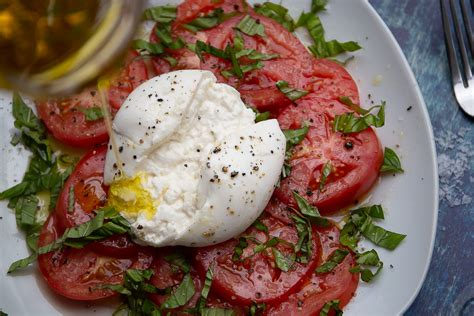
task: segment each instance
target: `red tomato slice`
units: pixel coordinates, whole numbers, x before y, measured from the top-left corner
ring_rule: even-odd
[[[244,249],[241,262],[232,260],[234,250],[238,243],[236,239],[211,247],[196,249],[196,267],[203,275],[209,267],[213,267],[214,279],[211,292],[232,304],[247,306],[253,302],[273,302],[282,300],[292,292],[315,268],[318,263],[319,255],[318,242],[316,237],[313,241],[313,254],[307,264],[295,262],[289,272],[284,272],[275,266],[275,259],[270,248],[262,252],[254,254],[254,250],[257,244],[248,239],[249,246]],[[247,230],[242,236],[250,236],[263,243],[273,237],[277,237],[286,241],[290,244],[296,244],[298,240],[297,232],[295,227],[279,221],[270,216],[260,219],[268,228],[268,235],[252,227]],[[293,250],[280,242],[276,247],[282,254],[289,255]]]
[[[39,267],[42,274],[50,288],[58,294],[74,300],[95,300],[115,295],[112,291],[104,289],[100,289],[100,286],[106,284],[122,284],[125,271],[130,268],[140,269],[144,269],[148,268],[154,258],[149,253],[141,252],[136,256],[127,258],[118,258],[110,257],[94,252],[89,245],[81,249],[76,249],[65,247],[59,250],[38,256]],[[51,214],[43,227],[38,243],[40,247],[54,242],[63,232],[57,225],[55,214]]]
[[[133,242],[128,234],[122,234],[118,235],[114,235],[101,241],[93,242],[89,247],[94,251],[99,254],[118,258],[129,258],[137,255],[140,249],[144,249],[144,247],[139,246]]]
[[[94,145],[102,143],[108,140],[108,136],[104,121],[100,119],[93,121],[87,121],[85,115],[82,111],[90,108],[97,107],[102,103],[100,96],[95,87],[90,87],[75,95],[59,99],[53,99],[45,101],[37,101],[36,105],[39,115],[52,135],[60,141],[66,144],[77,147],[90,147]],[[140,83],[147,79],[147,75],[146,66],[143,60],[136,59],[137,53],[132,51],[129,55],[127,64],[121,72],[118,78],[113,81],[108,94],[112,114],[113,116],[125,99]]]
[[[281,181],[280,187],[275,191],[275,195],[286,204],[295,205],[292,192],[296,191],[312,204],[317,206],[323,214],[330,214],[354,203],[371,189],[378,177],[380,168],[383,161],[383,152],[379,141],[373,129],[369,128],[362,132],[345,135],[333,132],[332,126],[335,115],[340,115],[349,111],[347,107],[335,100],[322,99],[313,94],[298,101],[298,107],[288,107],[278,118],[282,130],[300,128],[303,122],[307,122],[310,127],[308,134],[301,144],[297,146],[291,160],[292,171],[289,177]],[[328,161],[333,169],[321,191],[320,184],[323,167]]]
[[[354,254],[350,253],[346,257],[334,270],[329,273],[323,274],[317,274],[313,273],[310,278],[306,279],[304,283],[299,290],[292,294],[286,299],[278,304],[268,306],[264,314],[273,316],[282,315],[318,315],[324,304],[332,300],[340,300],[340,307],[345,306],[354,295],[358,285],[359,279],[359,274],[348,272],[355,264]],[[325,262],[331,253],[340,247],[339,241],[339,230],[334,226],[327,228],[317,228],[322,248],[322,262]]]
[[[81,224],[90,220],[94,215],[93,211],[105,205],[107,197],[107,192],[108,188],[105,186],[103,177],[107,147],[105,145],[92,150],[85,154],[83,158],[79,161],[74,170],[66,182],[58,198],[56,209],[59,225],[64,228],[73,227]],[[70,196],[73,193],[74,200],[70,206]]]

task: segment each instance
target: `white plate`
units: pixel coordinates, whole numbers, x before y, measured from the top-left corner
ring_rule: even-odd
[[[356,80],[359,87],[362,104],[368,104],[368,93],[375,101],[386,100],[388,105],[386,111],[386,125],[377,131],[384,145],[396,149],[401,158],[405,173],[394,177],[385,175],[371,194],[370,202],[384,204],[387,214],[386,219],[382,225],[388,229],[407,234],[405,241],[393,252],[377,249],[386,266],[381,274],[371,285],[361,284],[355,297],[345,309],[345,315],[398,315],[407,309],[416,296],[423,282],[430,261],[435,235],[438,204],[438,178],[434,140],[428,114],[416,81],[402,52],[391,33],[369,3],[363,0],[352,1],[332,0],[326,13],[321,15],[329,39],[356,40],[365,48],[355,54],[356,59],[348,65],[348,70]],[[34,268],[27,272],[16,273],[14,277],[5,275],[9,264],[13,261],[26,256],[27,252],[23,236],[16,228],[14,216],[6,207],[6,203],[1,203],[0,238],[2,245],[2,254],[0,258],[0,309],[12,315],[53,315],[62,314],[77,315],[89,312],[109,314],[107,304],[99,306],[65,300],[51,293]],[[0,190],[5,189],[21,179],[27,163],[26,152],[13,148],[9,143],[12,126],[10,94],[0,93],[0,125],[1,159]],[[282,3],[290,9],[293,16],[297,18],[301,11],[309,9],[309,0],[287,0]],[[159,4],[178,1],[152,1]]]

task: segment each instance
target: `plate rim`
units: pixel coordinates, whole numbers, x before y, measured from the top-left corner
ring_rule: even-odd
[[[391,44],[401,58],[404,66],[402,71],[407,74],[416,96],[416,102],[421,105],[422,116],[424,119],[424,124],[428,130],[429,136],[429,146],[431,150],[431,162],[433,169],[434,183],[433,181],[434,201],[433,218],[431,224],[431,228],[430,245],[427,259],[423,269],[423,274],[419,280],[416,288],[406,303],[401,309],[399,314],[402,314],[406,312],[417,298],[426,279],[432,260],[437,232],[437,226],[439,211],[439,175],[437,159],[437,153],[433,129],[430,116],[422,93],[420,87],[412,69],[406,57],[397,40],[385,22],[368,0],[362,0],[361,4],[365,6],[367,11],[377,22],[380,26],[385,36],[390,39]]]

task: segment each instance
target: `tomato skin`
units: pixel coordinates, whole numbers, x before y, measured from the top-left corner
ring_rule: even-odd
[[[306,138],[295,149],[290,161],[292,168],[290,176],[282,180],[279,188],[275,190],[275,195],[283,202],[291,206],[295,206],[292,192],[296,191],[313,205],[317,206],[324,215],[331,214],[351,205],[368,192],[375,183],[379,175],[380,167],[383,161],[383,151],[380,143],[373,129],[369,128],[359,133],[353,133],[346,135],[332,131],[333,117],[351,111],[339,101],[324,99],[312,94],[298,101],[298,107],[288,107],[278,118],[281,128],[286,129],[292,129],[301,127],[302,122],[308,122],[310,128]],[[333,169],[321,191],[320,183],[323,166],[329,161]]]
[[[110,257],[95,253],[88,245],[81,249],[76,249],[65,247],[59,250],[41,255],[39,255],[38,260],[39,267],[42,274],[49,287],[58,294],[71,299],[78,300],[95,300],[117,295],[115,292],[105,289],[100,289],[100,286],[106,284],[121,284],[123,280],[125,271],[130,268],[145,269],[150,265],[153,258],[151,254],[146,252],[140,252],[136,256],[127,258],[118,258]],[[44,225],[37,244],[41,247],[54,242],[58,237],[62,235],[63,230],[57,226],[56,217],[53,212]]]
[[[102,101],[96,87],[87,87],[77,94],[63,98],[46,100],[39,100],[35,102],[39,117],[45,124],[49,132],[58,140],[68,145],[76,147],[89,147],[106,142],[108,140],[108,136],[104,121],[101,119],[94,121],[86,121],[85,114],[80,110],[96,107],[102,103]],[[130,51],[127,57],[125,64],[117,77],[111,81],[111,85],[108,91],[108,98],[112,115],[113,117],[127,96],[140,84],[149,78],[144,60],[138,59],[138,52]]]
[[[253,250],[257,245],[248,239],[249,246],[245,248],[242,257],[243,261],[232,261],[232,255],[239,241],[233,240],[214,246],[196,249],[195,266],[203,276],[209,267],[213,267],[214,278],[211,293],[234,305],[247,306],[253,302],[263,303],[280,301],[290,294],[314,269],[319,261],[319,254],[318,243],[315,236],[313,242],[313,252],[308,264],[295,262],[289,272],[284,272],[275,266],[275,260],[270,249],[253,255]],[[263,243],[275,236],[292,244],[296,244],[298,240],[296,229],[293,225],[289,225],[269,216],[265,216],[260,220],[268,227],[269,236],[253,227],[249,228],[242,236],[251,236]],[[292,248],[279,243],[276,247],[282,254],[287,255],[293,252]]]
[[[56,208],[56,212],[58,217],[58,223],[63,229],[76,226],[88,221],[95,215],[92,211],[104,206],[107,198],[107,188],[104,183],[103,177],[107,147],[105,145],[98,148],[90,150],[78,163],[70,176],[65,183],[59,196]],[[69,211],[69,200],[71,189],[74,189],[74,200],[73,209]]]
[[[213,10],[219,8],[223,9],[225,13],[236,12],[254,12],[251,6],[247,4],[245,0],[185,0],[178,5],[177,10],[177,23],[182,24],[187,23],[191,21],[200,15],[204,15],[209,13]]]
[[[138,246],[133,242],[128,234],[122,234],[118,235],[114,235],[110,237],[100,241],[95,242],[90,244],[90,248],[95,252],[100,254],[117,258],[129,258],[137,255],[141,247]]]
[[[287,315],[299,315],[303,316],[312,315],[318,315],[325,303],[336,299],[340,300],[340,307],[346,306],[352,297],[353,297],[358,285],[359,279],[359,273],[352,273],[348,270],[355,266],[355,256],[351,251],[343,261],[331,272],[323,274],[319,274],[313,273],[310,278],[306,279],[300,288],[286,299],[278,304],[271,305],[265,310],[264,315],[272,316]],[[330,255],[337,249],[341,247],[339,243],[339,231],[335,225],[327,228],[317,228],[321,244],[322,254],[322,262],[325,262]]]

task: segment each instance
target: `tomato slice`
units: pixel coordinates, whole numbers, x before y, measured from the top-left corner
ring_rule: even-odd
[[[383,152],[379,141],[373,129],[369,128],[359,133],[354,133],[346,135],[333,131],[332,126],[335,115],[340,115],[350,110],[338,101],[334,100],[322,99],[314,93],[298,101],[298,107],[288,107],[278,118],[281,128],[286,129],[300,128],[305,121],[310,126],[309,131],[305,139],[296,147],[290,162],[292,169],[289,177],[282,180],[279,188],[275,190],[275,195],[286,204],[295,205],[292,192],[296,191],[312,204],[317,206],[323,214],[330,214],[350,205],[367,193],[377,180],[383,159]],[[320,187],[322,171],[326,163],[330,163],[332,170],[321,191]]]
[[[107,197],[107,192],[108,188],[105,186],[103,177],[107,147],[106,145],[91,150],[83,156],[66,182],[63,187],[58,198],[56,209],[59,225],[64,228],[74,227],[90,220],[94,215],[93,211],[105,205]]]
[[[39,115],[52,135],[58,140],[66,144],[77,147],[90,147],[94,145],[102,143],[108,140],[108,136],[104,121],[100,119],[92,121],[87,121],[84,110],[96,107],[102,103],[100,96],[95,87],[88,87],[79,93],[68,97],[43,101],[37,101],[36,105]],[[136,58],[139,53],[131,52],[128,57],[126,65],[117,78],[112,83],[108,93],[112,116],[119,109],[122,103],[126,98],[139,84],[147,79],[147,72],[145,63],[140,59]]]
[[[318,315],[324,304],[332,300],[340,300],[340,307],[347,305],[350,300],[354,295],[358,285],[359,279],[359,273],[350,273],[349,269],[355,266],[355,256],[351,253],[332,271],[325,274],[312,274],[297,291],[278,304],[268,306],[264,314],[273,316],[282,315]],[[323,262],[337,249],[341,247],[339,243],[339,230],[335,225],[328,228],[317,228],[321,245]]]
[[[185,0],[178,5],[177,10],[177,16],[176,21],[181,24],[183,23],[187,23],[199,16],[207,14],[218,8],[223,9],[225,13],[234,12],[253,11],[251,6],[247,4],[246,0]]]
[[[253,238],[247,239],[249,246],[245,248],[240,261],[233,261],[232,256],[239,241],[233,240],[211,247],[196,249],[196,267],[203,275],[209,267],[213,267],[214,279],[211,292],[232,304],[247,306],[253,302],[261,303],[278,301],[283,299],[307,277],[315,268],[318,263],[319,254],[317,238],[313,238],[313,254],[307,264],[295,262],[289,272],[284,272],[275,266],[275,260],[272,250],[268,249],[254,254],[254,250],[257,245],[253,240],[257,239],[260,243],[264,243],[273,237],[278,237],[289,244],[280,243],[275,246],[282,254],[288,256],[293,250],[288,244],[294,245],[299,241],[295,226],[281,222],[271,216],[264,216],[261,220],[268,229],[268,234],[251,227],[241,235]]]
[[[148,252],[141,252],[132,257],[126,258],[120,258],[110,257],[94,252],[89,245],[81,249],[76,249],[65,247],[59,250],[38,256],[38,261],[40,270],[49,287],[58,294],[74,300],[95,300],[115,295],[116,293],[106,289],[101,289],[100,286],[106,284],[122,284],[125,271],[130,268],[143,269],[148,268],[154,257]],[[64,232],[58,226],[54,212],[48,219],[44,225],[39,238],[39,247],[44,246],[53,242]]]

